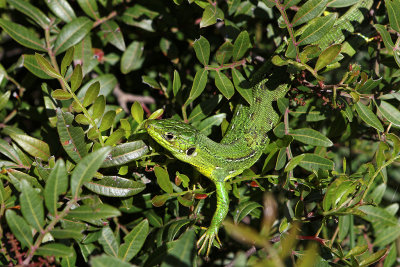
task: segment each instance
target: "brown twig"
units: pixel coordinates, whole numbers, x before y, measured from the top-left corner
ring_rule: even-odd
[[[132,102],[138,102],[142,104],[151,104],[155,103],[155,101],[153,97],[149,96],[143,96],[126,93],[120,89],[119,85],[117,84],[113,91],[114,94],[117,98],[119,105],[123,108],[125,112],[129,112],[129,110],[127,106],[127,103]]]

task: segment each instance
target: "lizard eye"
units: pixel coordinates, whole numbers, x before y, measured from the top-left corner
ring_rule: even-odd
[[[173,140],[174,139],[174,135],[171,133],[166,133],[165,135],[165,139],[169,141]]]
[[[186,150],[186,155],[188,156],[192,156],[196,155],[195,150],[196,152],[196,148],[194,147],[192,147]]]

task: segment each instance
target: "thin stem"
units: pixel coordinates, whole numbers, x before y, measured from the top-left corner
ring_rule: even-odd
[[[76,102],[84,114],[85,116],[89,121],[92,126],[95,130],[98,136],[99,141],[102,147],[103,145],[104,147],[104,141],[103,139],[100,131],[93,119],[90,115],[88,111],[83,105],[76,95],[72,90],[65,79],[63,78],[60,79],[69,93],[70,93],[72,97]]]
[[[354,248],[355,246],[355,241],[354,224],[354,216],[355,215],[351,214],[349,216],[350,221],[349,224],[350,225],[349,232],[350,245],[350,249]]]
[[[25,259],[23,263],[24,266],[28,266],[35,252],[39,247],[45,235],[52,230],[57,223],[67,215],[71,208],[75,205],[78,200],[72,199],[74,200],[70,200],[64,210],[56,216],[54,218],[41,233],[40,233],[33,246],[29,248],[28,255]]]
[[[96,124],[90,115],[88,111],[82,104],[70,87],[65,79],[63,77],[58,79],[61,86],[62,86],[63,90],[68,91],[81,109],[84,114],[89,120],[91,125],[95,130],[98,136],[99,141],[102,146],[104,146],[104,141],[100,132]],[[46,28],[45,31],[45,36],[47,49],[51,62],[52,65],[59,74],[60,70],[56,60],[56,58],[50,42],[50,28]]]
[[[288,107],[287,107],[284,114],[284,121],[285,131],[285,135],[289,135],[290,128],[289,127],[289,111],[290,111]],[[286,152],[288,160],[289,161],[293,158],[291,150],[290,144],[289,144],[286,149]],[[289,171],[289,180],[292,176],[293,178],[293,170]]]
[[[56,60],[56,57],[52,48],[52,46],[50,42],[50,29],[48,26],[45,30],[45,36],[47,51],[52,64],[52,65],[59,74],[60,72],[60,70]],[[58,79],[63,90],[66,90],[64,85],[61,81],[61,79]]]
[[[229,64],[223,64],[219,66],[215,67],[209,66],[205,66],[204,69],[207,70],[211,70],[220,71],[226,69],[231,69],[236,68],[236,67],[245,65],[246,61],[245,57],[244,59],[243,59],[239,61],[233,62]]]
[[[184,105],[182,107],[182,114],[184,122],[187,123],[188,122],[186,108],[188,106]]]
[[[93,25],[92,28],[94,28],[103,23],[109,20],[117,15],[117,13],[118,12],[114,11],[112,12],[106,17],[96,20]]]
[[[280,11],[282,18],[283,18],[290,36],[290,38],[294,47],[295,47],[296,53],[296,61],[299,62],[300,62],[299,53],[298,42],[297,44],[296,39],[294,35],[293,24],[290,22],[286,12],[285,11],[285,6],[280,3],[279,0],[275,0],[275,4],[279,11]]]
[[[367,186],[362,196],[361,201],[363,201],[367,194],[375,179],[378,175],[383,169],[391,164],[395,161],[399,159],[400,159],[400,155],[397,156],[392,158],[385,163],[381,166],[378,169],[370,179],[368,182]]]

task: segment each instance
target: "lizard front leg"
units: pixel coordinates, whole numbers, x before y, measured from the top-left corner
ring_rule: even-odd
[[[228,192],[225,186],[225,181],[218,181],[213,180],[216,188],[217,205],[216,210],[211,221],[210,225],[206,231],[200,238],[197,243],[197,246],[200,247],[199,252],[203,251],[206,247],[206,257],[208,257],[213,242],[215,238],[221,246],[221,243],[218,237],[218,231],[229,210],[229,199]]]

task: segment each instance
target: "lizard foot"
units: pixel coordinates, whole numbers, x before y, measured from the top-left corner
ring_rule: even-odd
[[[218,228],[208,228],[205,233],[201,236],[197,243],[197,247],[199,248],[198,253],[200,254],[206,247],[206,257],[208,258],[209,253],[211,249],[214,239],[218,241],[219,247],[222,246],[218,236]]]

